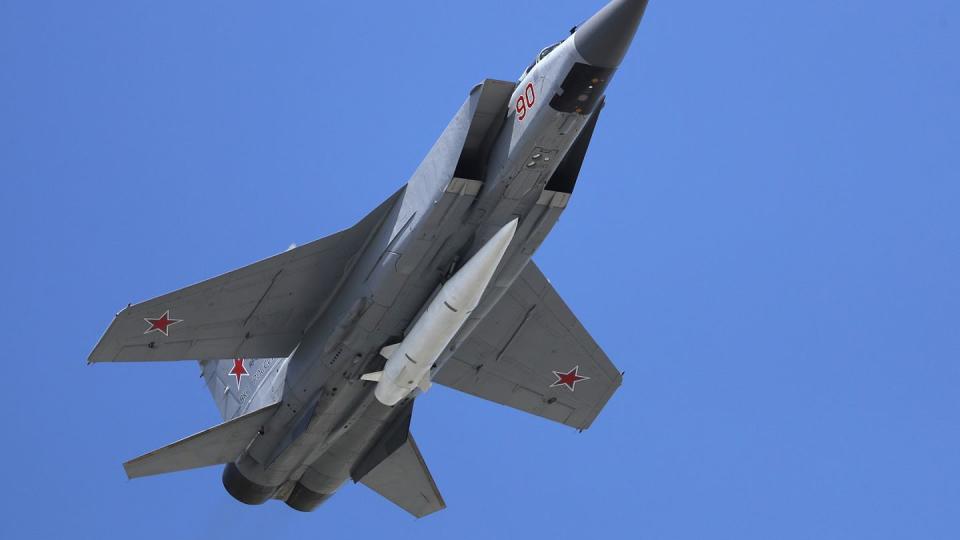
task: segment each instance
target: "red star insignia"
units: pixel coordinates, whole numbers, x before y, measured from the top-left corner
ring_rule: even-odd
[[[170,326],[183,321],[176,319],[171,319],[169,316],[169,309],[158,318],[143,318],[149,324],[149,328],[143,334],[148,334],[155,331],[161,332],[166,336],[168,336],[168,328]]]
[[[234,359],[234,363],[232,369],[227,373],[230,375],[235,375],[237,384],[237,388],[239,391],[241,378],[248,375],[248,373],[244,366],[244,358],[238,358]]]
[[[590,377],[583,376],[578,374],[579,366],[576,366],[569,371],[565,373],[557,371],[553,371],[554,376],[558,379],[549,387],[566,386],[570,391],[574,391],[576,383],[585,380],[589,380]]]

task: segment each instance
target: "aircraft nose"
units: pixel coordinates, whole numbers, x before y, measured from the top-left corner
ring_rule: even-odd
[[[574,44],[580,55],[592,65],[602,67],[615,68],[620,64],[628,49],[647,5],[648,0],[612,0],[576,30],[574,34]]]

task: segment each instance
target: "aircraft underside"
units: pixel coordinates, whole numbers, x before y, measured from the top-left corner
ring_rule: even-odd
[[[646,6],[646,0],[614,0],[561,42],[544,49],[518,82],[487,79],[472,90],[408,183],[352,227],[237,270],[123,309],[88,358],[90,362],[196,361],[223,419],[221,424],[125,463],[130,478],[223,464],[223,487],[240,502],[257,505],[274,497],[303,512],[315,509],[349,479],[367,486],[419,518],[446,506],[409,429],[415,401],[436,383],[582,430],[588,428],[622,382],[622,375],[573,314],[531,258],[569,203],[604,101],[604,93],[631,40]]]

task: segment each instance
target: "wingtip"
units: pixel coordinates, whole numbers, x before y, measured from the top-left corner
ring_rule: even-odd
[[[138,476],[136,476],[132,473],[130,469],[130,465],[132,464],[132,460],[127,462],[123,463],[123,466],[125,474],[128,480],[131,480],[136,478]]]
[[[94,348],[87,357],[86,362],[87,365],[111,361],[110,357],[105,357],[101,350],[100,352],[102,343],[98,342]]]

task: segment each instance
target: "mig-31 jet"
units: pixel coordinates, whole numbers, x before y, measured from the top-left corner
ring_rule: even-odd
[[[296,510],[312,511],[349,479],[364,484],[419,518],[446,506],[409,430],[414,403],[436,383],[582,430],[588,428],[620,385],[623,377],[562,300],[531,258],[569,203],[610,82],[629,47],[647,4],[646,0],[613,0],[561,41],[543,49],[516,82],[488,79],[476,85],[408,182],[353,227],[245,267],[121,310],[88,358],[90,363],[196,360],[225,422],[125,463],[130,478],[222,464],[224,488],[239,501],[256,505],[277,498]]]

